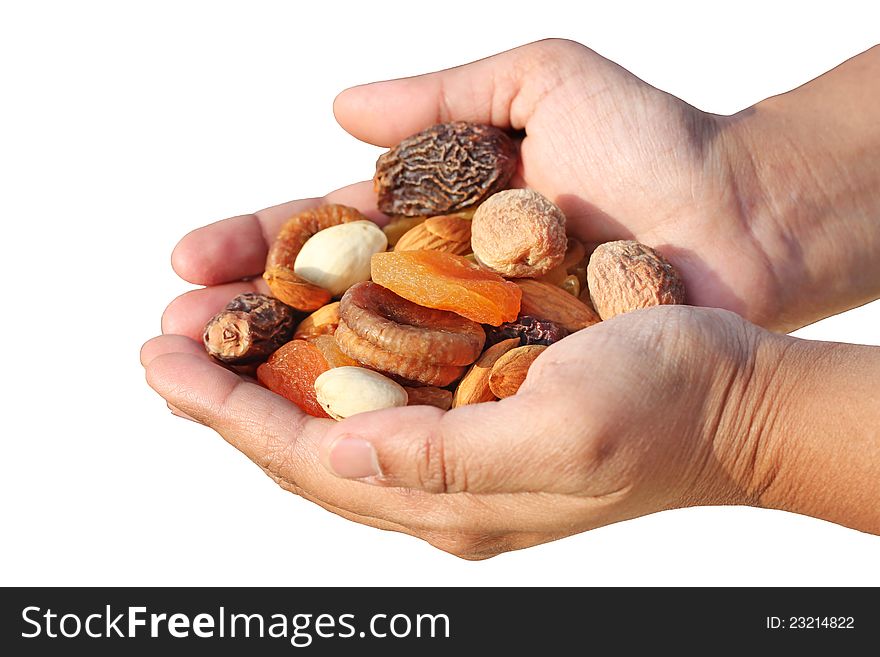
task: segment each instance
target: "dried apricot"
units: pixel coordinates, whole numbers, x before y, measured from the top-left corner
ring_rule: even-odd
[[[360,337],[372,343],[377,347],[413,359],[447,365],[469,365],[480,355],[485,339],[485,333],[479,324],[454,313],[420,306],[373,282],[362,282],[351,287],[341,299],[338,316]]]
[[[437,251],[397,251],[374,254],[371,261],[372,281],[421,306],[454,312],[476,322],[497,326],[504,322],[515,320],[519,312],[521,292],[517,285],[506,281],[498,275],[486,270],[463,257]]]
[[[325,418],[329,417],[317,401],[314,385],[317,376],[331,368],[317,346],[301,340],[293,340],[275,351],[268,360],[257,368],[257,378],[259,382],[273,392],[282,396],[295,404],[306,413],[313,416]]]

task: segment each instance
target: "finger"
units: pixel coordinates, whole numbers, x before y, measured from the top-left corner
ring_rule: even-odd
[[[462,66],[424,75],[357,86],[342,92],[334,101],[334,114],[342,127],[357,138],[376,145],[389,146],[433,124],[457,120],[491,124],[503,128],[524,129],[542,96],[555,85],[561,84],[567,78],[566,71],[587,49],[573,42],[553,39],[530,44]]]
[[[146,358],[148,383],[170,404],[197,421],[214,429],[284,487],[350,513],[396,524],[415,534],[424,531],[469,531],[473,528],[489,528],[499,531],[509,529],[510,519],[489,506],[476,503],[464,496],[435,496],[416,491],[370,486],[337,477],[321,465],[318,456],[321,437],[334,422],[307,416],[288,401],[255,384],[249,383],[212,361],[196,343],[181,337],[168,335],[153,339],[144,347],[153,357]],[[515,502],[510,508],[518,508]]]
[[[583,463],[583,457],[576,453],[579,447],[570,440],[573,410],[540,393],[529,392],[496,402],[465,406],[446,412],[430,407],[407,407],[353,416],[330,428],[321,444],[321,459],[328,469],[339,476],[384,486],[405,487],[435,493],[576,492],[576,487],[568,479],[573,463]]]
[[[289,485],[327,503],[354,513],[388,520],[390,515],[406,519],[408,509],[416,510],[411,502],[414,496],[390,489],[369,488],[334,476],[321,466],[317,458],[317,445],[321,436],[334,422],[308,416],[287,400],[253,383],[247,381],[212,361],[203,350],[197,354],[188,346],[181,351],[169,351],[180,345],[177,336],[161,336],[151,348],[158,352],[165,348],[170,350],[153,357],[146,369],[148,383],[169,403],[196,420],[212,428],[280,483]]]
[[[325,203],[338,203],[354,207],[378,223],[383,223],[386,219],[376,208],[375,195],[372,190],[372,183],[368,181],[348,186],[332,192],[323,198],[316,198],[293,201],[259,211],[255,213],[226,219],[192,231],[182,238],[172,253],[172,265],[176,273],[185,280],[199,285],[214,285],[260,275],[263,271],[269,247],[283,224],[294,215]]]
[[[187,292],[175,298],[166,308],[162,315],[161,326],[163,333],[186,336],[197,341],[201,340],[203,331],[208,321],[219,312],[237,295],[247,292],[268,293],[268,288],[262,278],[214,286]]]
[[[205,350],[201,343],[187,337],[180,335],[162,335],[149,339],[142,347],[140,353],[140,361],[143,367],[147,367],[154,358],[163,354],[180,352],[201,355]]]

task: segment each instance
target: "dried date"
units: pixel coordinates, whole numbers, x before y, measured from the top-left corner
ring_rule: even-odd
[[[203,333],[203,341],[209,354],[226,364],[239,365],[253,363],[265,359],[273,352],[292,338],[295,325],[295,315],[293,309],[276,299],[265,295],[254,293],[245,293],[237,296],[219,313],[208,322]]]
[[[386,214],[412,216],[449,214],[478,204],[493,194],[505,188],[517,166],[517,147],[506,133],[492,126],[457,122],[435,125],[404,140],[377,160],[374,188],[378,197],[378,208]]]

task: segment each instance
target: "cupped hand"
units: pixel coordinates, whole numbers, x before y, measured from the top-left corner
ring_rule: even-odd
[[[189,233],[176,248],[171,261],[182,278],[208,287],[179,296],[163,314],[163,335],[147,343],[141,353],[149,382],[175,410],[214,428],[284,487],[347,518],[420,536],[438,547],[471,558],[484,557],[665,508],[709,501],[741,501],[753,494],[752,475],[720,463],[714,428],[726,407],[725,394],[751,353],[748,325],[723,312],[665,308],[635,313],[577,333],[547,350],[534,365],[520,395],[500,402],[442,412],[420,406],[368,414],[339,423],[307,417],[288,401],[210,361],[198,340],[203,326],[230,298],[243,291],[266,291],[260,278],[268,247],[281,224],[294,213],[326,201],[354,205],[381,223],[370,184],[360,183],[318,199],[295,202],[223,221]],[[435,122],[455,120],[487,122],[525,132],[517,184],[531,186],[555,201],[566,211],[572,232],[589,243],[632,237],[658,248],[683,272],[691,304],[725,307],[768,326],[778,326],[779,286],[759,234],[742,211],[724,122],[653,88],[583,47],[563,40],[529,45],[470,65],[430,75],[355,88],[341,94],[334,107],[339,122],[357,138],[387,146]],[[724,445],[734,456],[748,447]]]
[[[499,402],[461,407],[445,413],[433,407],[410,407],[365,413],[339,422],[309,417],[284,399],[212,362],[196,342],[181,336],[166,335],[145,344],[143,356],[149,383],[177,409],[214,429],[255,462],[281,486],[353,521],[415,535],[442,549],[466,558],[483,558],[661,510],[697,504],[754,503],[764,487],[760,445],[747,443],[748,430],[737,431],[760,384],[749,375],[758,353],[773,353],[772,343],[785,339],[755,328],[728,311],[667,306],[635,312],[595,325],[549,347],[531,368],[519,394]]]

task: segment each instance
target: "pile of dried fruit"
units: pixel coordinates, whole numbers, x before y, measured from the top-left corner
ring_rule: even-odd
[[[684,303],[684,289],[677,271],[653,249],[630,240],[600,244],[590,255],[582,243],[566,234],[566,218],[558,206],[531,189],[506,189],[517,165],[517,146],[509,136],[496,128],[459,122],[435,126],[405,140],[378,160],[374,182],[379,209],[392,218],[383,229],[352,208],[329,204],[294,216],[283,226],[268,255],[264,277],[275,298],[251,293],[238,296],[204,328],[204,342],[210,355],[230,366],[258,363],[257,380],[313,416],[341,419],[360,412],[406,405],[426,404],[446,409],[467,404],[493,401],[516,394],[533,362],[547,346],[574,332],[621,313],[653,305]]]

